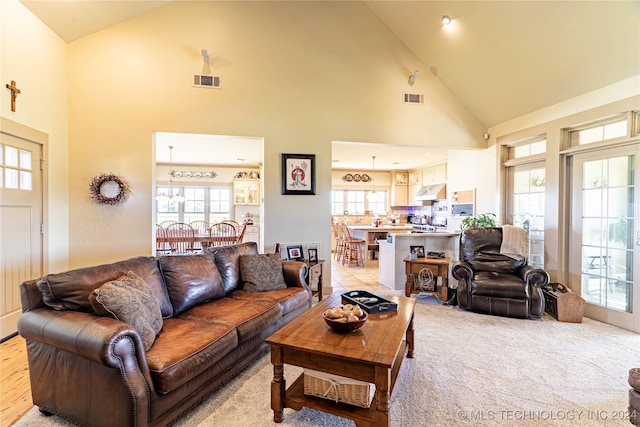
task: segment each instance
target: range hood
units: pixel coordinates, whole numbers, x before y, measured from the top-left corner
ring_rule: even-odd
[[[413,201],[421,201],[442,200],[446,199],[446,188],[445,184],[432,184],[434,185],[423,186],[416,194]]]

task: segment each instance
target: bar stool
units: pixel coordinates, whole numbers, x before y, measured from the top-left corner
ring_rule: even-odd
[[[334,250],[334,259],[340,262],[341,258],[343,254],[344,242],[340,228],[340,224],[332,223],[332,231],[336,242]]]
[[[347,267],[351,267],[352,263],[360,264],[364,268],[364,252],[363,248],[366,240],[360,239],[356,239],[351,236],[350,231],[346,225],[342,224],[341,226],[344,239],[344,247],[343,264],[347,265]]]

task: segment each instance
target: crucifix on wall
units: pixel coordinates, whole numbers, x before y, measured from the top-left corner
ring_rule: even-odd
[[[6,88],[10,89],[11,91],[11,111],[15,112],[16,110],[16,96],[22,92],[17,88],[16,83],[16,82],[12,80],[10,84],[6,84]]]

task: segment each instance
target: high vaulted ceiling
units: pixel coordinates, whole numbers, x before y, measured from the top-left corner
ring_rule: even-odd
[[[623,1],[364,1],[389,28],[488,128],[539,109],[635,76],[640,75],[640,2],[636,0]],[[167,4],[171,1],[112,1],[20,0],[65,41],[71,41]],[[442,26],[442,15],[448,15],[454,21],[448,26]]]

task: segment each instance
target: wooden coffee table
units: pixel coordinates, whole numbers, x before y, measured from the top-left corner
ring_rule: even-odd
[[[383,296],[399,305],[397,311],[370,315],[363,327],[353,332],[337,332],[330,329],[322,318],[322,313],[327,309],[341,304],[341,294],[334,293],[269,337],[266,342],[271,345],[271,359],[275,375],[271,384],[271,406],[274,412],[274,422],[278,423],[283,421],[285,407],[297,410],[307,407],[353,420],[358,427],[369,426],[381,427],[390,425],[389,416],[390,397],[404,356],[413,357],[414,343],[413,317],[416,300],[400,296]],[[284,378],[284,364],[288,364],[342,376],[375,384],[376,394],[370,408],[362,408],[304,394],[303,374],[287,389]]]

